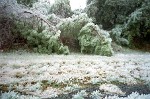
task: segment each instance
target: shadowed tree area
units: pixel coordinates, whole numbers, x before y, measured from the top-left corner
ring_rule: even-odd
[[[148,40],[150,34],[149,29],[150,31],[150,22],[149,18],[150,14],[150,1],[148,0],[87,0],[87,6],[88,4],[86,11],[89,16],[94,18],[95,22],[95,23],[100,24],[102,25],[104,29],[109,30],[111,30],[111,36],[113,40],[119,44],[123,45],[128,46],[128,45],[133,48],[146,48],[149,50],[150,45],[149,45],[150,43],[149,38]],[[93,10],[94,9],[96,10]]]

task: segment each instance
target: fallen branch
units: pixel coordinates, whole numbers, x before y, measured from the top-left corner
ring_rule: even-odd
[[[50,30],[57,31],[56,27],[54,26],[47,20],[40,16],[43,16],[38,14],[37,14],[31,11],[27,11],[27,10],[22,13],[28,13],[36,17],[45,23],[49,26]]]

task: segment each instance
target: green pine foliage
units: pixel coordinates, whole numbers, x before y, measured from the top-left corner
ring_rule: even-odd
[[[90,1],[92,0],[87,0],[87,6],[85,10],[88,16],[92,18],[95,23],[97,22],[95,21],[97,21],[95,16],[96,16],[98,9],[97,5],[98,1],[96,0]]]
[[[78,39],[80,43],[81,49],[81,53],[88,53],[92,54],[95,53],[93,54],[108,56],[112,56],[113,52],[111,45],[111,39],[109,37],[109,33],[103,30],[100,30],[98,26],[93,23],[89,23],[85,25],[80,31],[79,36],[78,34]]]
[[[54,13],[55,14],[59,16],[59,17],[66,18],[71,16],[72,14],[70,3],[70,1],[68,0],[55,0],[54,4],[51,6],[49,13],[52,14]]]
[[[71,17],[73,18],[68,18],[61,22],[57,25],[58,29],[60,29],[62,33],[61,34],[62,39],[64,37],[68,39],[70,40],[68,41],[78,40],[79,42],[78,46],[79,46],[81,53],[92,54],[103,55],[107,56],[111,56],[113,53],[111,46],[111,39],[109,37],[109,33],[103,30],[100,30],[99,26],[92,23],[92,19],[87,16],[87,14],[83,13],[79,14],[81,15],[75,15]]]
[[[39,0],[17,0],[18,3],[31,7],[32,7],[33,3],[37,2]]]
[[[57,25],[58,29],[63,33],[60,35],[65,36],[69,38],[76,38],[77,39],[79,33],[82,28],[83,27],[85,27],[83,26],[90,22],[92,22],[92,18],[91,20],[87,15],[88,14],[83,13],[79,15],[73,15],[72,18],[67,18],[65,19]]]
[[[116,25],[116,27],[112,29],[110,35],[111,37],[114,41],[115,42],[120,45],[127,46],[129,45],[129,42],[125,35],[123,36],[122,34],[124,30],[125,26],[124,28],[124,25]]]
[[[123,34],[128,36],[129,43],[130,41],[131,46],[135,43],[137,42],[134,41],[136,37],[137,38],[140,40],[142,40],[143,43],[150,43],[150,40],[148,39],[150,36],[150,18],[149,20],[150,12],[149,14],[150,10],[150,2],[146,2],[148,3],[144,3],[141,8],[140,8],[136,10],[132,13],[131,14],[129,17],[128,21],[125,24],[125,26],[126,32]],[[143,42],[144,41],[146,42]]]
[[[27,39],[27,41],[28,45],[32,47],[35,52],[41,53],[52,54],[50,53],[65,54],[69,54],[69,51],[67,46],[63,46],[63,45],[59,39],[60,33],[62,32],[58,31],[56,33],[52,31],[50,31],[47,29],[43,27],[41,28],[43,29],[36,28],[38,29],[34,29],[28,25],[24,25],[23,22],[16,22],[16,29],[14,30],[16,33],[20,33],[21,34],[23,38]]]
[[[92,22],[92,18],[91,20],[87,15],[88,14],[82,13],[78,15],[74,15],[70,18],[67,18],[63,20],[58,24],[57,25],[56,27],[61,31],[61,33],[60,37],[64,44],[68,46],[70,50],[71,49],[73,51],[79,51],[80,49],[80,47],[78,39],[78,35],[83,26],[90,22]]]

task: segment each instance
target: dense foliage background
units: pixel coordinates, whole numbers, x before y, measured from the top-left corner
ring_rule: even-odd
[[[142,47],[146,45],[149,46],[150,42],[149,38],[150,38],[150,15],[150,1],[148,0],[87,0],[87,6],[88,4],[86,11],[89,16],[94,18],[96,24],[102,24],[103,28],[107,30],[111,30],[112,31],[111,33],[112,37],[118,44],[127,45],[129,44],[131,48],[132,47]],[[94,9],[96,10],[93,10]]]
[[[143,48],[149,50],[150,46],[150,12],[150,0],[87,0],[87,5],[85,9],[78,9],[74,11],[71,10],[70,1],[68,0],[56,0],[52,5],[50,0],[1,0],[0,5],[1,13],[0,22],[0,28],[1,26],[0,35],[1,35],[0,40],[0,49],[10,49],[16,45],[18,46],[18,44],[26,45],[27,48],[36,52],[42,53],[46,53],[50,54],[52,53],[65,54],[69,54],[69,50],[74,51],[79,51],[82,53],[95,54],[111,56],[113,54],[112,45],[111,41],[123,46],[128,46],[132,48]]]

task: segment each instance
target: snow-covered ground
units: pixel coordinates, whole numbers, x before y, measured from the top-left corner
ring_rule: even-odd
[[[121,84],[130,85],[149,85],[149,91],[150,89],[150,53],[136,53],[130,54],[132,53],[124,54],[118,53],[111,57],[92,55],[83,55],[79,54],[67,55],[43,55],[28,53],[23,54],[21,53],[0,53],[0,90],[4,91],[13,90],[20,93],[23,93],[40,97],[54,97],[61,94],[66,94],[70,92],[78,91],[80,89],[88,88],[90,86],[97,86],[100,92],[95,90],[91,95],[97,95],[92,97],[97,97],[101,94],[101,90],[110,94],[114,95],[116,96],[108,96],[104,99],[117,99],[118,95],[124,96],[127,93],[122,91],[117,85]],[[144,97],[143,99],[150,99],[150,92],[146,95],[141,95],[135,92],[127,97],[120,99],[133,99],[130,97],[139,97],[135,99],[141,99],[140,97]],[[76,95],[72,96],[74,99],[79,99],[74,97],[78,97],[79,91]],[[91,98],[94,99],[100,99],[98,98]],[[85,95],[80,97],[86,97]]]

